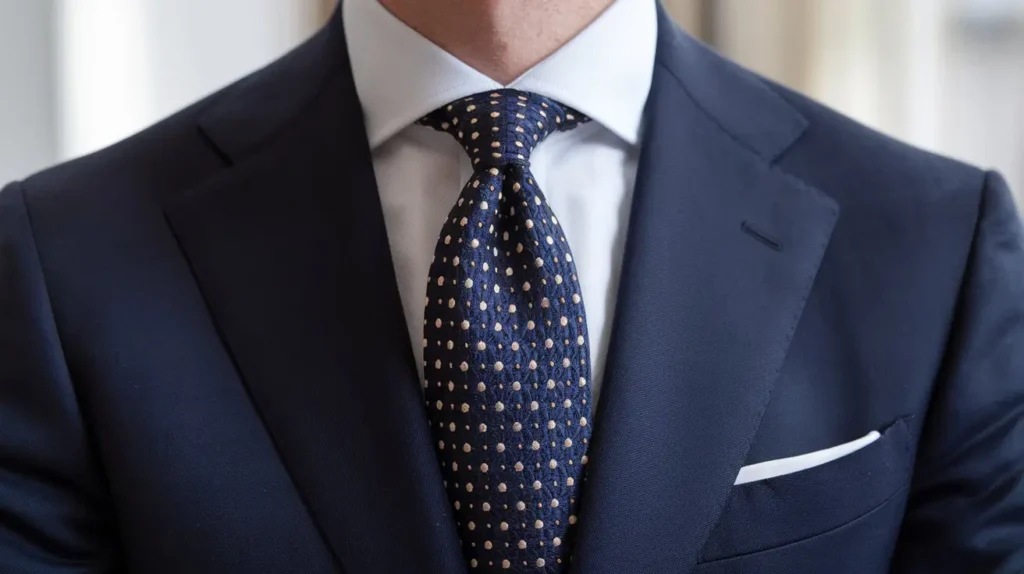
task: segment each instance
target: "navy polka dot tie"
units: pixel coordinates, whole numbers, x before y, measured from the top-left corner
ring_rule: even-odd
[[[454,136],[469,155],[475,171],[443,224],[428,278],[424,332],[425,398],[447,489],[457,523],[463,551],[471,571],[567,572],[591,425],[590,369],[587,328],[580,286],[568,241],[529,169],[530,152],[551,132],[571,129],[588,118],[548,98],[507,89],[467,97],[435,111],[419,122]]]

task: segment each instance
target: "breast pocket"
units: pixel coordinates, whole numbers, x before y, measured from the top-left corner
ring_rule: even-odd
[[[770,549],[825,533],[859,518],[887,501],[909,481],[913,458],[910,433],[906,419],[900,419],[882,431],[881,437],[863,448],[833,461],[793,473],[734,486],[729,500],[702,553],[702,563]]]

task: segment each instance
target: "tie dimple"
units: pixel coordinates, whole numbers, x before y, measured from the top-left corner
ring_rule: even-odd
[[[426,402],[447,491],[471,572],[567,572],[591,425],[590,365],[586,321],[579,280],[567,240],[529,169],[530,152],[552,132],[573,128],[588,118],[548,98],[511,89],[466,97],[434,111],[419,123],[453,134],[468,154],[475,170],[442,226],[428,280],[424,328],[424,381]]]

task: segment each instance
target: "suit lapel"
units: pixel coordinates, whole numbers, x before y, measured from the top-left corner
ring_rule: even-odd
[[[724,505],[756,431],[839,212],[833,199],[773,167],[772,162],[806,127],[802,118],[759,80],[715,56],[678,30],[661,12],[657,65],[647,110],[647,122],[601,402],[596,417],[574,563],[577,573],[687,572],[698,562],[700,550]]]
[[[212,316],[299,492],[346,573],[393,572],[453,573],[464,568],[432,444],[395,279],[359,105],[347,66],[339,15],[320,35],[279,63],[234,88],[237,96],[229,96],[206,115],[201,128],[233,166],[167,206],[168,218],[207,301]]]

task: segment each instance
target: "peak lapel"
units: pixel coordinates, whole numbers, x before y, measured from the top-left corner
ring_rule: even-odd
[[[346,573],[417,572],[444,574],[463,571],[461,554],[436,461],[395,279],[358,100],[348,71],[340,18],[336,16],[323,33],[280,63],[233,88],[239,92],[207,114],[201,129],[235,165],[167,207],[168,219],[192,267],[215,322],[297,488]]]
[[[647,111],[648,116],[602,398],[597,411],[574,563],[577,573],[690,572],[726,500],[756,430],[839,213],[834,201],[810,186],[774,168],[771,163],[802,131],[805,121],[757,79],[723,61],[677,30],[662,13],[657,65]]]

